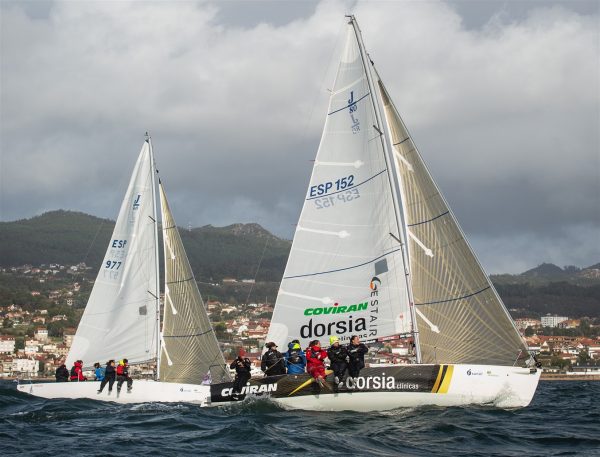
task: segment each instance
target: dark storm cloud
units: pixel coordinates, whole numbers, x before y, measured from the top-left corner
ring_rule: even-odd
[[[518,271],[542,261],[585,265],[599,261],[600,161],[598,127],[600,120],[599,20],[597,2],[447,2],[110,2],[2,2],[0,217],[4,220],[28,217],[49,209],[66,208],[114,218],[146,130],[153,136],[157,160],[177,220],[181,226],[256,221],[283,237],[291,237],[300,210],[321,131],[344,28],[343,14],[355,11],[372,56],[423,155],[486,267],[493,271]]]

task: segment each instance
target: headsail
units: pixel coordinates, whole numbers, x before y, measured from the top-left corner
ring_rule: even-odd
[[[103,363],[112,358],[127,357],[130,363],[147,361],[157,357],[157,327],[156,322],[158,298],[156,205],[153,188],[154,163],[150,144],[147,139],[141,149],[105,255],[67,359],[68,367],[77,359],[83,360],[85,366],[90,366],[95,362]]]
[[[411,331],[411,326],[404,264],[399,242],[403,235],[396,213],[393,188],[380,125],[374,107],[370,86],[354,31],[349,27],[346,43],[333,88],[323,134],[276,304],[267,339],[276,342],[280,347],[296,337],[304,344],[314,338],[325,338],[334,334],[345,342],[354,334],[370,339]]]
[[[162,382],[171,382],[199,384],[210,374],[210,378],[216,382],[226,381],[230,379],[229,373],[225,368],[225,361],[206,311],[174,220],[167,201],[163,186],[159,184],[163,230],[163,240],[165,260],[165,279],[164,312],[159,378]]]
[[[428,171],[382,82],[378,81],[395,155],[395,169],[401,178],[404,211],[406,219],[412,289],[416,307],[422,362],[427,363],[475,363],[501,365],[513,365],[519,356],[528,357],[527,349],[510,316],[467,242],[455,218]]]

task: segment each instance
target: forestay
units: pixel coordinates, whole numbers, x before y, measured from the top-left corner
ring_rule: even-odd
[[[85,366],[90,366],[95,362],[103,363],[112,358],[127,358],[132,363],[151,360],[157,356],[157,327],[156,322],[158,297],[156,204],[153,189],[153,161],[150,144],[146,140],[140,152],[105,255],[67,359],[68,367],[77,359],[83,360]]]
[[[281,347],[294,338],[300,339],[303,345],[312,339],[335,335],[345,342],[354,334],[370,339],[411,331],[411,327],[404,265],[398,240],[403,237],[394,208],[393,192],[383,145],[382,129],[377,123],[372,97],[354,30],[350,28],[332,92],[324,130],[276,304],[267,339],[274,341]]]
[[[529,358],[525,344],[517,331],[511,318],[467,242],[457,222],[432,178],[381,81],[378,81],[395,155],[395,167],[401,178],[403,199],[407,228],[412,289],[415,302],[422,358],[422,363],[469,363],[503,365],[513,365],[518,357]]]
[[[208,316],[179,234],[167,201],[163,186],[159,184],[162,217],[165,272],[164,312],[159,377],[160,381],[193,384],[200,384],[204,381],[224,382],[230,379],[229,373],[225,368],[225,361],[219,346]]]

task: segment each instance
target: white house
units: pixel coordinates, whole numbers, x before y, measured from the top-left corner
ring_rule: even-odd
[[[32,376],[37,376],[39,369],[39,361],[32,359],[13,359],[11,369],[13,375],[20,374],[26,374]]]
[[[38,327],[35,331],[34,336],[37,340],[44,341],[48,340],[48,332],[47,328],[42,327]]]
[[[568,320],[568,317],[562,316],[558,316],[554,315],[554,316],[548,314],[548,315],[541,317],[541,325],[544,327],[556,327],[562,322]]]
[[[13,337],[4,336],[0,336],[0,353],[13,353],[15,349],[15,338]]]

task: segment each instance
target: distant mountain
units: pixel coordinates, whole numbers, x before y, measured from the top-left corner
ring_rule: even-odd
[[[216,227],[209,225],[197,228],[179,230],[191,264],[204,296],[234,302],[245,302],[251,289],[242,283],[230,283],[226,286],[212,286],[225,278],[254,279],[262,283],[252,287],[252,298],[274,300],[291,245],[290,241],[278,238],[256,223]],[[71,265],[84,262],[91,267],[90,274],[95,274],[100,265],[114,227],[114,222],[77,212],[58,210],[31,218],[12,222],[0,222],[0,266],[38,265],[54,263]],[[508,308],[514,309],[513,315],[541,315],[547,313],[565,313],[570,316],[600,316],[600,263],[584,268],[569,266],[562,268],[548,262],[517,275],[495,275],[491,278]]]
[[[54,263],[71,265],[84,262],[95,270],[100,266],[114,227],[114,221],[104,219],[78,212],[59,210],[45,213],[40,216],[12,222],[0,222],[0,266],[16,266],[26,264],[36,265]],[[290,241],[281,239],[273,235],[258,224],[235,224],[225,227],[214,227],[210,225],[190,230],[180,228],[179,230],[192,267],[199,281],[218,281],[227,276],[242,279],[246,278],[253,279],[258,271],[257,280],[270,281],[280,281],[291,245]]]
[[[491,276],[492,281],[497,284],[523,284],[528,283],[534,285],[545,285],[551,282],[566,282],[572,284],[586,286],[600,284],[600,263],[588,267],[582,268],[575,266],[567,266],[563,268],[550,263],[543,263],[536,267],[517,275],[504,274]]]

